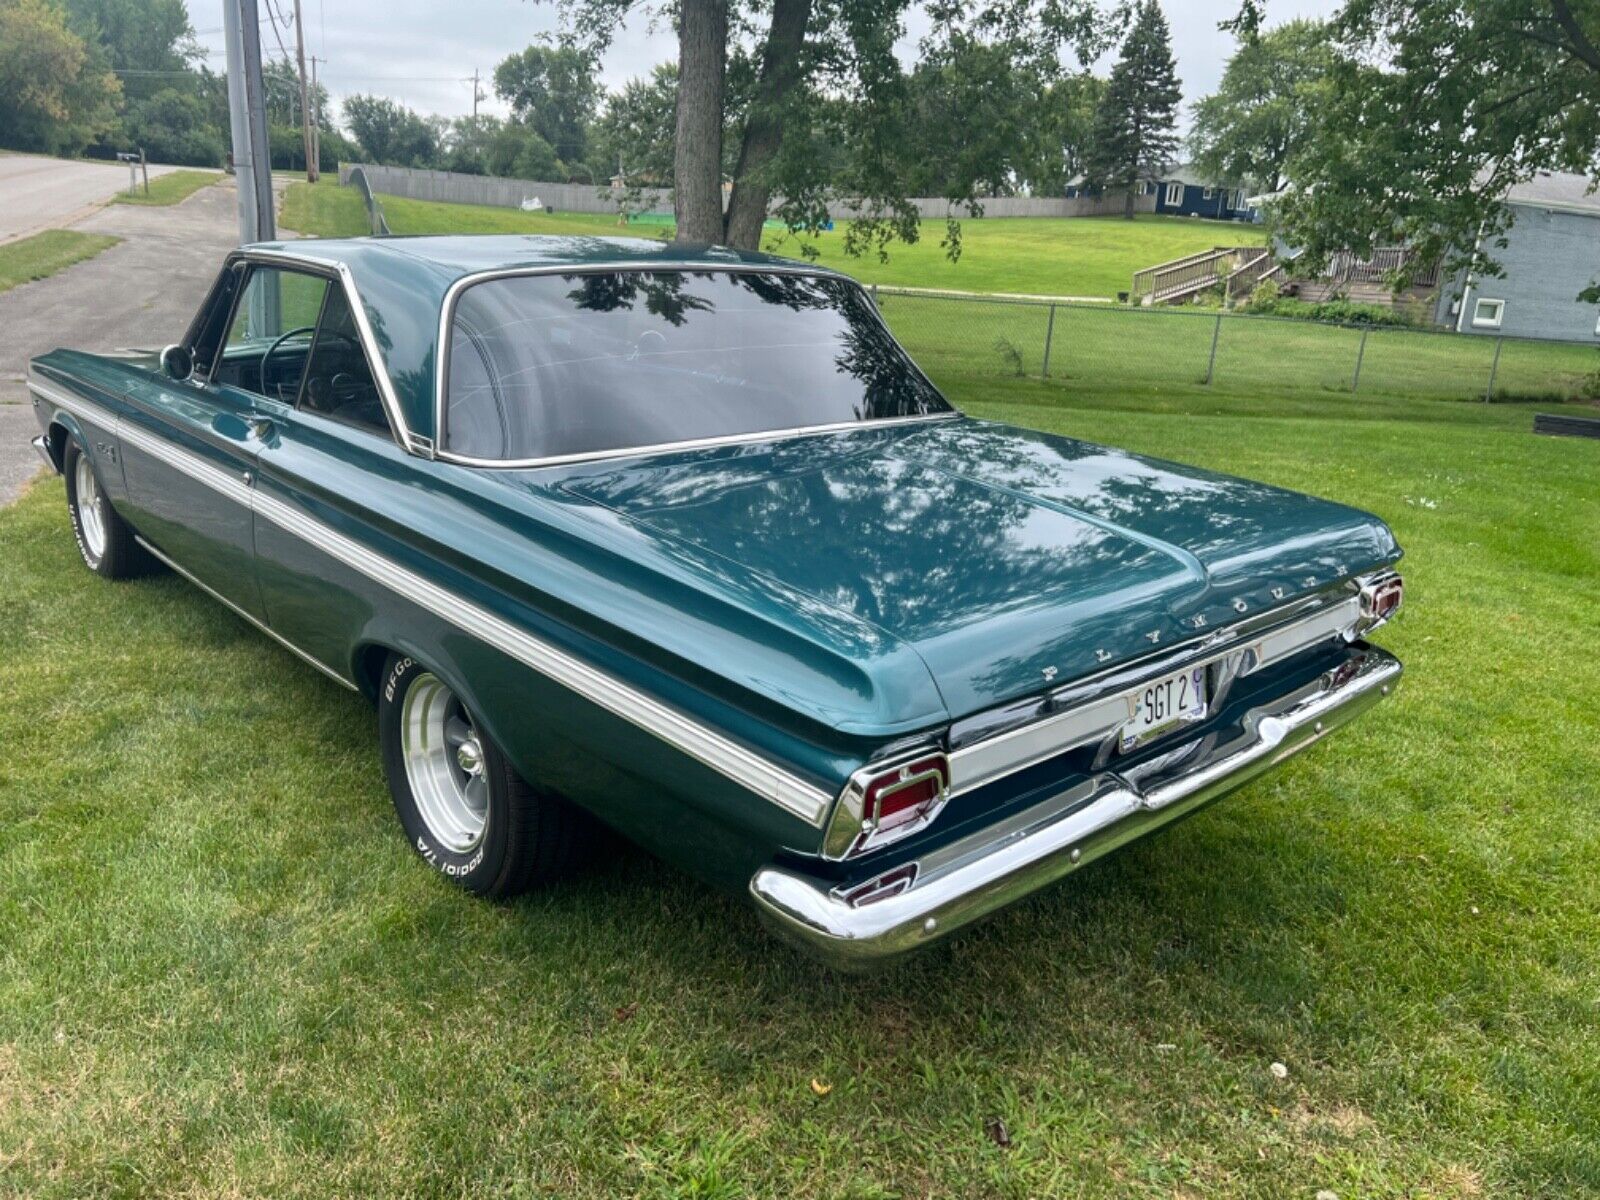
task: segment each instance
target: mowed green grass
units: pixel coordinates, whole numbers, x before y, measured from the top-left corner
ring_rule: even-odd
[[[1527,410],[1501,406],[1114,387],[1098,390],[944,370],[940,380],[970,411],[1268,480],[1358,504],[1386,517],[1407,549],[1408,608],[1380,637],[1409,668],[1397,697],[1263,781],[888,974],[863,980],[829,975],[768,938],[745,905],[626,849],[561,885],[505,906],[469,900],[419,863],[400,836],[380,773],[371,711],[174,576],[108,585],[77,562],[58,480],[42,481],[0,524],[0,1190],[36,1197],[200,1195],[1026,1197],[1565,1197],[1600,1193],[1600,872],[1600,659],[1593,651],[1600,587],[1600,443],[1532,437]]]
[[[854,257],[843,252],[843,226],[811,239],[819,253],[817,261],[869,283],[981,292],[1112,298],[1129,289],[1134,271],[1218,245],[1262,245],[1266,236],[1258,226],[1142,215],[1132,223],[1119,218],[963,220],[960,258],[952,263],[941,243],[946,231],[942,221],[924,221],[916,244],[893,243],[886,263],[873,256]],[[618,217],[580,213],[532,214],[512,209],[418,201],[400,197],[379,196],[393,233],[555,233],[670,237],[671,225],[619,224]],[[364,207],[354,191],[327,180],[317,185],[295,184],[288,189],[282,221],[290,228],[319,236],[356,236],[368,232]],[[801,238],[770,229],[762,248],[780,255],[801,258]]]
[[[1057,305],[1052,319],[1048,305],[880,293],[879,308],[899,339],[932,375],[1043,375],[1075,394],[1131,391],[1142,394],[1176,394],[1201,399],[1212,393],[1324,399],[1347,398],[1484,400],[1491,385],[1497,401],[1551,401],[1600,398],[1600,349],[1587,344],[1506,340],[1496,362],[1496,339],[1381,326],[1367,330],[1292,320],[1224,314],[1194,309]]]
[[[47,230],[40,233],[0,245],[0,292],[30,281],[45,278],[64,268],[93,257],[121,240],[115,236],[84,233],[72,230]]]
[[[150,206],[169,206],[180,202],[200,189],[217,183],[222,177],[218,171],[184,170],[172,171],[150,179],[148,195],[144,192],[142,182],[139,190],[131,193],[123,190],[116,198],[116,203]]]
[[[1048,305],[883,293],[879,305],[896,333],[929,370],[986,375],[1040,375],[1048,340],[1050,377],[1076,388],[1132,388],[1140,392],[1190,391],[1211,373],[1214,390],[1238,390],[1281,397],[1357,394],[1371,398],[1481,399],[1489,390],[1495,339],[1388,328],[1361,331],[1300,321],[1226,316],[1212,356],[1217,313],[1190,308],[1133,309],[1096,305],[1057,306],[1053,327]],[[1120,272],[1196,249],[1170,239],[1198,232],[1188,222],[1155,218],[1133,222],[1096,218],[1045,222],[1016,219],[966,222],[967,251],[956,265],[931,252],[932,242],[893,246],[889,264],[844,257],[834,248],[822,261],[872,283],[984,291],[1108,295],[1129,285]],[[582,214],[530,214],[512,210],[381,197],[386,215],[395,233],[451,231],[663,236],[666,227],[619,226],[615,219]],[[1493,374],[1496,399],[1556,401],[1600,396],[1600,352],[1593,345],[1507,341]],[[318,236],[356,236],[367,232],[365,208],[354,190],[328,182],[288,187],[282,220],[287,227]],[[1102,281],[1104,289],[1013,285],[981,267],[988,253],[1013,266]],[[1258,236],[1251,228],[1228,224],[1225,234]],[[939,229],[930,223],[925,233],[936,241]],[[779,251],[798,253],[792,241]]]

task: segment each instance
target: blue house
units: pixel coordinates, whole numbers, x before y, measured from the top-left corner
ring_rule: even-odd
[[[1207,183],[1188,163],[1166,168],[1157,178],[1143,181],[1135,187],[1139,211],[1153,211],[1159,214],[1202,217],[1208,219],[1256,222],[1261,219],[1258,211],[1247,203],[1245,188],[1238,186],[1224,186]],[[1069,182],[1065,193],[1069,198],[1098,195],[1100,190],[1079,176]]]
[[[1207,182],[1186,163],[1168,169],[1158,180],[1141,186],[1155,190],[1156,213],[1253,222],[1260,219],[1256,211],[1247,204],[1244,187],[1237,186],[1221,186]]]

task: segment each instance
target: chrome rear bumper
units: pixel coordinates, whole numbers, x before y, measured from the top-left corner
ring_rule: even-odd
[[[854,903],[827,882],[777,865],[763,868],[751,879],[750,889],[763,919],[773,930],[839,969],[862,969],[897,958],[987,916],[1130,841],[1175,820],[1245,784],[1366,710],[1395,688],[1402,672],[1400,662],[1383,650],[1361,643],[1350,646],[1342,663],[1311,682],[1248,713],[1242,732],[1221,743],[1214,732],[1179,744],[1170,751],[1125,773],[1105,772],[1041,804],[919,859],[907,887],[898,881],[911,873],[902,865],[868,901]]]

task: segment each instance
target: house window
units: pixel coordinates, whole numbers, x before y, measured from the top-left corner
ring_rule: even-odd
[[[1504,308],[1504,300],[1480,298],[1476,303],[1473,313],[1472,324],[1476,327],[1500,328],[1502,324]]]
[[[1177,206],[1181,204],[1183,199],[1183,189],[1184,185],[1180,182],[1167,183],[1165,201],[1167,206]]]
[[[1203,200],[1212,200],[1214,193],[1214,189],[1211,187],[1206,187],[1203,191]]]

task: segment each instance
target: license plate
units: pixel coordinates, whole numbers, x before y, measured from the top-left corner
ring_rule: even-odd
[[[1120,733],[1120,750],[1125,751],[1145,741],[1162,735],[1180,724],[1203,719],[1207,714],[1206,669],[1201,667],[1186,670],[1149,682],[1128,696],[1131,714]]]

